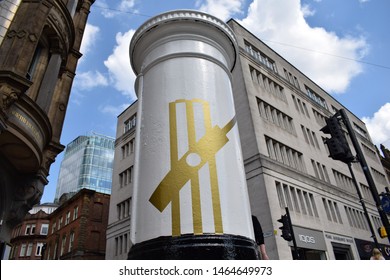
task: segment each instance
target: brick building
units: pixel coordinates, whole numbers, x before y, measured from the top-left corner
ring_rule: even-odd
[[[81,259],[96,260],[105,258],[106,238],[106,231],[108,220],[108,215],[110,195],[96,192],[88,189],[82,189],[68,200],[65,193],[60,200],[60,206],[49,216],[50,222],[46,246],[43,259]]]
[[[43,249],[46,242],[46,238],[48,233],[50,220],[49,219],[49,214],[56,209],[58,205],[51,203],[45,203],[45,204],[34,206],[32,210],[28,213],[23,221],[13,229],[11,239],[12,248],[8,259],[17,260],[37,260],[42,258]]]

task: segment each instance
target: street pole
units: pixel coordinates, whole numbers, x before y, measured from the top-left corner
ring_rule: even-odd
[[[294,249],[293,259],[296,260],[300,260],[300,256],[299,254],[297,245],[296,240],[294,233],[292,222],[290,214],[288,207],[285,207],[286,213],[288,218],[290,222],[289,224],[290,226],[290,231],[292,236],[292,240]]]
[[[360,145],[357,139],[354,131],[351,125],[348,117],[344,109],[340,109],[338,112],[342,118],[345,125],[347,129],[354,147],[357,154],[357,158],[360,163],[362,169],[365,176],[370,190],[376,205],[379,214],[382,222],[387,232],[388,233],[390,232],[390,226],[389,221],[380,201],[379,195],[372,176],[368,165],[366,161],[363,153],[360,147]],[[388,239],[390,243],[390,235],[388,234]]]
[[[133,245],[128,255],[129,259],[260,259],[254,236],[244,167],[235,113],[231,82],[231,73],[238,58],[239,49],[233,32],[223,21],[202,12],[184,10],[168,12],[149,19],[135,33],[130,44],[131,65],[137,76],[136,89],[139,104],[137,118],[133,201],[131,219],[131,240]]]
[[[379,248],[378,240],[377,240],[374,229],[371,222],[366,206],[359,187],[355,176],[353,171],[351,162],[349,162],[348,165],[352,178],[353,181],[359,198],[359,202],[361,203],[363,210],[365,216],[371,233],[371,237],[373,238],[375,245],[376,248]]]

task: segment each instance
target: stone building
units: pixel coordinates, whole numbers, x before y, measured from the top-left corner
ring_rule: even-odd
[[[107,233],[106,259],[126,259],[131,245],[130,240],[130,218],[131,198],[133,186],[134,153],[135,149],[135,133],[137,110],[137,101],[132,104],[123,112],[118,116],[115,146],[114,165],[112,185],[108,226]]]
[[[73,80],[75,75],[78,60],[82,55],[79,51],[89,12],[94,0],[47,0],[37,1],[5,0],[0,2],[0,222],[0,241],[4,243],[9,241],[12,228],[19,223],[30,209],[40,201],[50,168],[56,157],[64,148],[60,141],[61,133]]]
[[[379,194],[390,184],[379,155],[363,122],[344,106],[298,69],[234,20],[229,20],[228,24],[236,36],[239,51],[237,64],[231,76],[238,129],[240,136],[252,214],[259,218],[264,232],[265,242],[270,259],[293,259],[293,243],[284,240],[279,229],[281,225],[278,221],[288,208],[291,216],[298,251],[301,259],[368,259],[375,245],[369,227],[370,222],[374,229],[383,226],[371,192],[359,163],[353,163],[352,167],[368,211],[369,221],[367,221],[349,170],[347,165],[340,161],[336,161],[330,158],[328,148],[324,141],[329,136],[320,131],[326,124],[325,120],[342,108],[346,111],[375,182]],[[134,103],[118,117],[110,214],[107,236],[107,259],[126,259],[129,246],[130,220],[129,208],[132,203],[132,186],[131,176],[134,165],[134,155],[126,153],[134,146],[134,132],[126,130],[135,118],[138,104]],[[374,232],[384,253],[388,252],[385,258],[390,259],[390,246],[388,240],[380,239],[377,232]],[[351,147],[351,140],[347,137]]]

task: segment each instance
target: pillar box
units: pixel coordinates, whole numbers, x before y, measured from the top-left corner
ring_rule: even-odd
[[[132,200],[131,229],[131,240],[133,245],[129,253],[129,259],[255,259],[259,257],[254,239],[247,188],[231,86],[231,73],[238,58],[238,49],[234,34],[224,22],[210,15],[196,11],[181,10],[164,13],[148,20],[136,31],[130,44],[130,57],[133,70],[137,76],[135,88],[138,98],[137,128],[134,179],[134,190]]]

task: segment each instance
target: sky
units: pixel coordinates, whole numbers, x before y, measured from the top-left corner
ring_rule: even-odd
[[[79,136],[92,132],[115,137],[118,115],[136,99],[134,88],[135,76],[131,68],[128,51],[131,38],[137,28],[150,18],[164,12],[179,9],[188,9],[204,11],[225,21],[233,18],[272,48],[365,122],[374,144],[378,146],[383,144],[390,149],[390,91],[387,86],[390,76],[390,33],[387,29],[390,25],[390,1],[385,0],[199,0],[96,0],[91,9],[81,47],[82,57],[79,61],[63,128],[61,142],[65,146]],[[63,158],[63,151],[51,166],[48,184],[45,188],[41,203],[53,201],[61,162]]]

